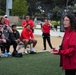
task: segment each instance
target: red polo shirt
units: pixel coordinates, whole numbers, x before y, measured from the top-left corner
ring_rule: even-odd
[[[26,21],[25,19],[22,23],[22,27],[26,26],[28,23],[31,27],[32,29],[34,26],[34,22],[32,20]]]
[[[50,24],[44,24],[43,23],[42,28],[43,33],[50,33]]]
[[[31,29],[29,30],[26,28],[24,28],[21,34],[21,39],[26,39],[31,40],[29,39],[34,39],[34,37],[33,33]]]

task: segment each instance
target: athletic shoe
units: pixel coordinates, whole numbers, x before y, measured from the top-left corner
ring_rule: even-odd
[[[9,53],[4,52],[6,53],[2,53],[2,55],[4,55],[6,57],[10,56],[7,54]]]
[[[36,52],[32,51],[30,51],[30,54],[36,54]]]
[[[42,49],[45,50],[47,49]]]
[[[8,53],[9,57],[11,54],[9,51]]]
[[[30,51],[35,51],[33,47],[32,48],[31,46]]]
[[[27,50],[25,48],[24,53],[24,54],[28,54]]]

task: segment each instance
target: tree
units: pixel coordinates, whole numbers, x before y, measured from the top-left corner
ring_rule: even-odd
[[[6,0],[0,0],[0,15],[5,15],[6,7],[5,8],[6,4]]]
[[[55,9],[54,7],[52,11],[53,15],[51,19],[55,20],[59,20],[61,17],[63,11],[64,10],[56,6]]]
[[[12,14],[20,16],[26,15],[28,11],[27,1],[25,0],[14,0],[12,10]]]
[[[34,14],[39,12],[38,8],[37,10],[39,2],[38,0],[26,0],[28,5],[28,14],[31,16],[35,15]]]

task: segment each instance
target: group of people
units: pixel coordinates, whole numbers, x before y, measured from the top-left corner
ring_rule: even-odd
[[[28,38],[24,41],[26,41],[25,51],[27,54],[27,52],[26,48],[28,47],[26,47],[29,42],[30,39],[30,43],[31,42],[35,43],[33,45],[34,48],[37,42],[37,40],[32,38],[34,38],[33,34],[34,32],[35,23],[34,25],[33,19],[32,21],[30,18],[31,17],[27,15],[26,18],[26,20],[23,20],[22,25],[22,26],[25,30],[22,31],[23,37],[22,35],[20,36],[24,38],[28,36],[28,33],[27,28],[31,28],[30,29],[29,33],[30,32],[32,32],[32,36],[31,34],[32,39]],[[50,49],[54,49],[54,46],[53,48],[51,43],[50,36],[50,30],[52,25],[51,22],[50,23],[48,19],[45,19],[44,22],[41,27],[42,32],[43,44],[43,48],[44,46],[43,50],[46,50],[46,39],[49,45]],[[32,47],[30,50],[32,49],[34,52],[34,49]],[[26,26],[26,30],[25,28]],[[29,26],[30,26],[31,27],[29,27]],[[25,32],[27,33],[24,33]],[[26,34],[27,34],[27,35],[26,36]],[[28,40],[27,41],[27,39],[28,39]]]
[[[59,50],[57,50],[52,46],[50,38],[50,33],[51,25],[53,25],[49,23],[48,19],[45,19],[45,23],[44,24],[43,23],[41,27],[42,31],[43,44],[44,48],[43,50],[46,50],[46,39],[48,43],[51,50],[51,53],[56,55],[60,55],[60,65],[65,71],[65,75],[75,75],[76,73],[76,17],[72,14],[66,14],[63,19],[63,24],[65,29],[65,33],[63,39]],[[9,51],[10,45],[13,45],[13,49],[15,49],[12,51],[16,51],[17,45],[23,45],[24,47],[24,53],[27,54],[28,54],[27,47],[28,43],[29,45],[30,43],[30,53],[35,54],[36,54],[34,47],[36,46],[37,42],[37,41],[34,37],[34,24],[32,20],[31,21],[30,16],[26,16],[26,20],[23,20],[22,25],[23,29],[21,33],[21,36],[19,33],[16,28],[16,25],[9,26],[11,25],[9,23],[8,25],[5,21],[5,18],[3,17],[0,18],[0,41],[1,53],[2,53],[7,56],[7,54],[5,53],[7,52],[10,56],[10,49]],[[31,45],[32,44],[33,42],[33,45]],[[6,50],[6,52],[4,51]]]
[[[10,48],[11,45],[13,45],[13,52],[14,52],[18,51],[19,49],[19,48],[23,46],[24,48],[24,52],[22,53],[27,54],[28,54],[27,47],[28,43],[30,46],[30,54],[36,54],[36,51],[34,49],[35,45],[36,47],[37,41],[34,37],[33,30],[34,24],[32,20],[31,21],[29,16],[26,16],[26,20],[23,21],[22,24],[23,29],[20,35],[19,30],[18,32],[17,28],[15,24],[11,26],[10,24],[6,23],[6,19],[4,19],[8,17],[5,16],[3,17],[1,17],[0,20],[0,42],[1,54],[5,56],[5,57],[9,57],[7,56],[11,55]],[[18,44],[19,46],[18,50],[17,49],[17,48]]]
[[[0,44],[1,48],[1,52],[4,56],[8,57],[7,56],[11,55],[10,50],[10,46],[13,45],[13,52],[18,51],[20,48],[24,47],[24,52],[22,53],[28,54],[28,52],[27,47],[29,43],[30,46],[30,53],[32,54],[36,54],[36,52],[34,48],[36,46],[37,42],[37,41],[34,36],[34,28],[35,26],[33,20],[31,20],[29,15],[27,15],[25,20],[22,21],[22,26],[23,28],[21,34],[19,32],[16,27],[16,25],[12,25],[11,27],[10,22],[7,15],[5,15],[5,16],[0,18],[0,30],[1,36],[0,34],[1,38],[0,40],[1,40]],[[43,39],[43,43],[44,49],[42,50],[46,50],[46,40],[47,40],[49,45],[51,49],[53,49],[50,38],[50,29],[52,25],[49,23],[48,19],[45,19],[45,21],[41,28],[43,33],[42,35]],[[17,49],[17,45],[18,47],[19,45],[18,50]]]

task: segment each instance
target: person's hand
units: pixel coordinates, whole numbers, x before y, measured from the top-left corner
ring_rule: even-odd
[[[49,52],[52,54],[53,54],[57,55],[59,51],[55,49],[53,49]]]
[[[23,27],[25,28],[26,27],[26,23]]]
[[[23,45],[25,44],[21,41],[17,44],[22,45]]]
[[[8,30],[10,30],[10,26],[6,25]]]
[[[20,41],[20,39],[16,39],[18,40],[19,43]]]
[[[21,40],[24,42],[28,42],[30,40],[26,39]]]
[[[17,44],[18,42],[18,40],[14,40],[16,41]]]

